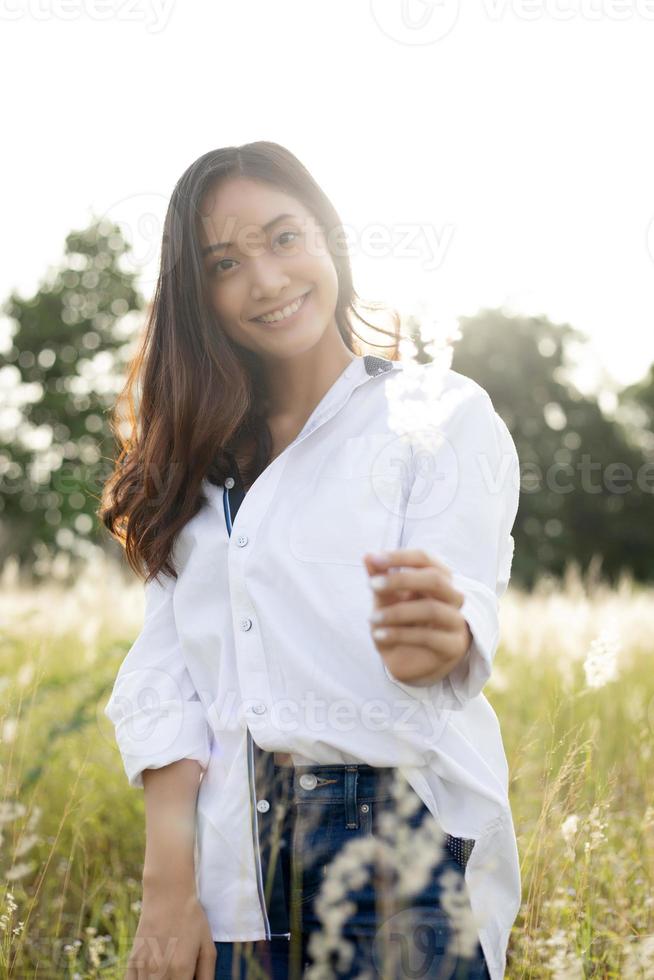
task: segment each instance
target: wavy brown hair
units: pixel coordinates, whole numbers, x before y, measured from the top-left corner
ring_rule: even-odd
[[[219,149],[202,154],[182,175],[172,193],[164,222],[158,279],[142,337],[109,423],[119,448],[113,471],[104,485],[98,517],[125,549],[128,565],[148,582],[161,572],[177,578],[172,556],[176,535],[205,502],[201,484],[204,477],[221,486],[242,443],[255,447],[242,473],[245,487],[251,484],[271,461],[272,437],[266,421],[261,359],[254,353],[233,343],[209,304],[198,229],[202,198],[226,179],[238,176],[269,184],[293,196],[307,208],[324,231],[337,274],[338,292],[335,319],[344,343],[356,355],[382,348],[391,360],[399,359],[400,317],[392,310],[393,332],[368,322],[355,308],[355,304],[377,310],[385,304],[363,302],[354,289],[343,227],[335,208],[302,163],[289,150],[273,142],[262,141]],[[393,339],[390,345],[367,343],[352,329],[351,316]]]

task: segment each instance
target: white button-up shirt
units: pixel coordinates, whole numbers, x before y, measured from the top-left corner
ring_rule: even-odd
[[[327,391],[296,438],[263,471],[243,497],[238,471],[220,487],[203,480],[204,505],[179,533],[172,553],[178,579],[162,576],[145,585],[145,625],[119,669],[105,714],[112,720],[129,785],[142,788],[142,771],[186,758],[197,759],[203,770],[197,801],[196,883],[215,941],[255,940],[278,934],[263,895],[265,820],[273,819],[263,774],[275,751],[291,753],[294,764],[364,764],[397,767],[448,835],[475,840],[465,871],[466,884],[492,980],[503,978],[510,930],[520,907],[521,887],[517,846],[508,797],[508,768],[497,717],[482,690],[489,677],[499,638],[498,602],[508,585],[513,551],[512,529],[519,500],[519,459],[510,433],[481,385],[450,369],[445,374],[437,424],[443,436],[426,455],[391,428],[385,387],[406,364],[368,355],[354,359]],[[444,679],[424,688],[395,680],[372,642],[368,618],[374,605],[362,554],[397,548],[421,548],[453,570],[452,585],[466,597],[461,610],[474,637],[466,658]]]

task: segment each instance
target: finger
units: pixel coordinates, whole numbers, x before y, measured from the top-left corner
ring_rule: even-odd
[[[400,590],[395,593],[384,596],[377,594],[373,591],[373,609],[377,610],[398,600],[405,601],[418,596],[411,590]],[[367,554],[363,560],[370,579],[370,577],[380,573],[380,570]]]
[[[385,570],[388,566],[387,562],[383,555],[379,555],[368,553],[363,555],[363,560],[369,574],[375,574],[379,571]]]
[[[457,608],[462,607],[465,597],[461,592],[455,589],[441,572],[434,568],[419,568],[421,569],[399,571],[385,575],[377,575],[368,580],[372,589],[385,598],[390,592],[408,589],[435,597],[451,604]]]
[[[397,574],[397,569],[393,568],[387,569],[382,562],[376,561],[369,555],[365,555],[363,559],[369,579],[376,575],[388,573],[392,575]],[[403,590],[407,598],[411,590]]]
[[[450,658],[437,655],[434,650],[424,646],[418,646],[406,643],[402,645],[395,645],[380,651],[381,656],[393,676],[402,683],[415,683],[421,685],[425,685],[436,682],[448,673],[452,666]]]
[[[382,574],[388,570],[389,574],[396,574],[397,568],[387,568],[386,564],[382,556],[367,553],[363,557],[363,562],[369,577],[370,578],[378,574]],[[418,594],[411,590],[406,589],[404,590],[399,590],[397,595],[393,601],[400,599],[403,601],[413,598],[419,598]],[[381,602],[376,602],[376,608],[388,603],[385,597],[381,597]]]
[[[452,605],[435,598],[420,596],[408,601],[396,601],[383,608],[384,615],[382,620],[374,621],[371,616],[369,620],[373,627],[412,625],[422,626],[429,625],[433,628],[454,629],[459,625],[460,616],[458,612]]]
[[[372,636],[379,648],[385,652],[394,647],[405,647],[421,648],[432,655],[437,654],[442,654],[446,660],[456,655],[457,641],[456,637],[451,631],[425,626],[393,626],[376,628],[372,630]]]
[[[214,980],[216,970],[217,952],[214,944],[207,942],[201,946],[198,957],[195,971],[194,980]]]
[[[389,591],[384,594],[373,592],[374,599],[373,606],[373,611],[378,611],[392,606],[398,603],[409,601],[419,598],[418,594],[413,592],[402,590],[397,591]]]
[[[365,557],[371,558],[377,566],[388,568],[399,566],[420,567],[432,566],[437,568],[442,572],[450,577],[453,575],[452,570],[443,562],[435,556],[429,554],[422,549],[398,549],[378,554],[368,552]]]

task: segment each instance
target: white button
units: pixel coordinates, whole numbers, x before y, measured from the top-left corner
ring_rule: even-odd
[[[299,782],[302,788],[309,790],[313,789],[317,784],[317,778],[315,774],[312,773],[308,774],[302,774],[299,779]]]
[[[248,537],[245,535],[239,535],[236,540],[239,547],[241,547],[245,546],[248,542]]]
[[[255,714],[261,714],[265,712],[266,708],[265,704],[261,703],[256,703],[258,704],[253,705],[251,709]]]
[[[257,810],[260,812],[267,812],[270,808],[269,801],[265,800],[260,800],[257,804]]]
[[[228,490],[229,489],[233,488],[235,482],[233,478],[231,477],[227,477],[225,481],[225,486]]]
[[[250,629],[252,625],[251,619],[247,618],[241,620],[240,625],[240,630],[246,631]]]

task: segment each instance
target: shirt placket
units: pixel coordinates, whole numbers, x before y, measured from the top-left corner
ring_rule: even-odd
[[[274,824],[276,810],[271,804],[274,786],[274,754],[264,750],[255,742],[248,726],[247,731],[247,759],[251,822],[251,830],[254,852],[258,895],[267,939],[277,936],[290,938],[287,899],[281,860],[279,854],[279,826]],[[233,520],[245,495],[238,471],[234,464],[233,475],[226,480],[223,500],[227,530],[231,538]],[[257,715],[266,705],[262,702],[256,702],[250,709]],[[239,544],[243,547],[247,542],[247,538],[242,534]]]
[[[260,748],[247,725],[247,761],[252,834],[258,895],[267,939],[277,936],[291,937],[282,865],[279,855],[274,800],[274,753]],[[272,698],[261,640],[254,616],[248,614],[252,604],[245,585],[244,568],[250,536],[247,530],[258,526],[284,469],[271,464],[265,476],[270,483],[264,495],[261,483],[248,492],[248,522],[244,528],[238,527],[234,535],[236,547],[228,550],[230,598],[239,615],[233,617],[239,672],[247,681],[249,706],[246,713],[251,721],[271,724],[269,712]],[[363,359],[365,375],[358,383],[349,385],[343,398],[330,399],[307,422],[292,444],[284,451],[284,455],[342,409],[355,389],[373,377],[393,369],[393,362],[367,354]],[[232,537],[233,523],[246,494],[235,461],[232,456],[232,475],[226,479],[223,500],[224,513],[228,534]],[[246,644],[239,642],[239,634],[247,634],[250,641]]]

